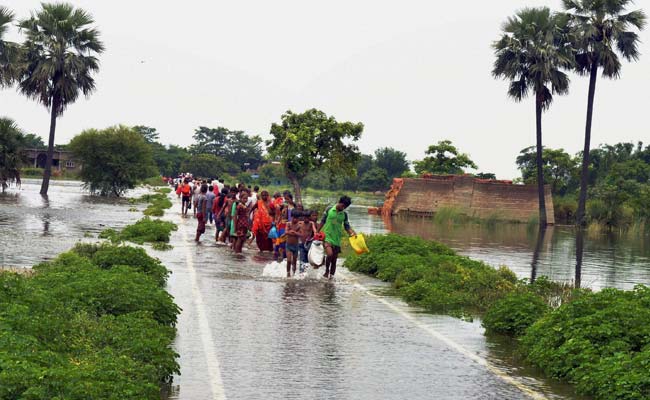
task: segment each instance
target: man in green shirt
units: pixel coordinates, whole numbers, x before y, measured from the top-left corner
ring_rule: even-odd
[[[317,230],[325,232],[325,240],[324,245],[326,253],[325,268],[325,272],[324,277],[331,279],[334,275],[336,271],[336,267],[338,256],[341,251],[341,241],[344,229],[351,236],[356,236],[355,232],[350,226],[347,212],[345,210],[351,205],[351,199],[347,196],[343,196],[336,205],[328,208],[325,212]]]

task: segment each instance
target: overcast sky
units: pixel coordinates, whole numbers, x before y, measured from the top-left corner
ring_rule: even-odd
[[[502,179],[518,176],[514,160],[521,149],[534,144],[534,99],[517,104],[506,98],[507,82],[493,80],[490,74],[494,57],[490,45],[499,35],[501,23],[522,6],[561,6],[560,0],[433,1],[331,0],[326,2],[302,0],[248,1],[183,0],[82,0],[70,2],[92,13],[107,49],[102,56],[97,93],[70,106],[58,123],[56,143],[65,143],[85,128],[100,128],[119,124],[156,126],[165,144],[190,145],[194,129],[201,125],[211,127],[221,126],[267,137],[270,125],[289,109],[299,112],[315,106],[340,120],[362,121],[366,128],[359,144],[362,152],[370,152],[388,145],[406,152],[411,160],[423,158],[426,146],[447,138],[472,157],[481,171],[494,172]],[[650,143],[648,120],[650,100],[650,30],[642,31],[641,61],[623,66],[622,78],[616,81],[598,80],[592,144],[642,140]],[[574,153],[582,148],[588,79],[572,75],[570,96],[558,98],[544,117],[544,144]],[[0,92],[0,114],[14,118],[24,130],[39,134],[46,140],[50,118],[45,108],[9,89]],[[22,18],[40,6],[37,0],[0,0]],[[650,12],[650,0],[637,0],[635,7]]]

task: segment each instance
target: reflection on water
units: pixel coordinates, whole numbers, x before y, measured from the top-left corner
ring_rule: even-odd
[[[539,261],[539,259],[543,244],[545,236],[547,231],[545,227],[540,226],[537,237],[535,248],[533,254],[533,258],[531,264],[531,271],[530,282],[533,283],[535,282],[537,276],[537,272]]]
[[[139,213],[128,212],[126,199],[108,199],[90,195],[84,191],[81,182],[59,181],[50,181],[49,197],[40,195],[40,180],[25,179],[21,188],[12,188],[0,196],[0,266],[29,267],[39,262],[53,257],[71,247],[86,234],[96,235],[107,227],[120,228],[140,217]],[[133,195],[140,194],[136,190]]]
[[[606,287],[631,289],[635,284],[650,284],[650,237],[646,235],[629,235],[612,233],[600,234],[578,233],[573,227],[559,226],[550,226],[542,233],[523,224],[499,224],[495,226],[436,224],[431,219],[395,217],[390,219],[369,215],[361,208],[352,208],[350,212],[351,221],[358,232],[381,233],[388,231],[401,234],[417,236],[447,244],[464,255],[484,261],[493,266],[506,265],[521,278],[535,279],[540,276],[545,276],[553,280],[572,283],[597,290]]]

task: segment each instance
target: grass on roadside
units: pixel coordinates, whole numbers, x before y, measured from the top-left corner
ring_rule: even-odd
[[[106,229],[100,233],[99,238],[107,239],[114,243],[118,243],[123,241],[127,241],[139,244],[149,243],[157,246],[157,249],[169,249],[168,245],[163,247],[160,243],[166,244],[170,241],[171,232],[177,230],[177,225],[171,222],[153,219],[146,216],[145,217],[119,231],[111,229]]]

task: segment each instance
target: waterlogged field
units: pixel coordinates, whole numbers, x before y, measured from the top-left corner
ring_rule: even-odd
[[[180,217],[178,200],[171,194],[172,209],[165,209],[162,219],[178,225],[168,240],[173,249],[159,252],[145,243],[148,253],[157,256],[172,273],[166,286],[183,312],[178,317],[175,351],[179,353],[180,371],[166,396],[171,399],[324,398],[385,399],[420,398],[463,399],[579,398],[571,387],[543,378],[541,372],[520,361],[510,341],[499,337],[485,337],[479,319],[468,322],[451,316],[426,314],[385,293],[389,285],[340,268],[334,283],[322,282],[314,270],[303,279],[287,280],[270,265],[270,257],[247,248],[240,256],[210,240],[215,231],[209,227],[199,246],[193,243],[195,219]],[[52,258],[81,241],[90,241],[106,228],[118,231],[144,217],[142,213],[150,204],[98,199],[86,195],[77,183],[54,182],[47,203],[40,198],[37,182],[24,184],[23,190],[0,197],[0,235],[3,245],[1,263],[24,268]],[[431,221],[393,221],[392,227],[378,217],[368,215],[365,208],[357,207],[350,209],[351,223],[359,233],[385,233],[387,229],[445,241],[461,254],[486,261],[489,265],[508,265],[519,278],[530,277],[536,239],[524,231],[501,229],[495,231],[431,226]],[[586,255],[582,274],[599,278],[586,281],[625,286],[645,279],[641,259],[647,257],[643,245],[623,240],[608,244],[618,250],[616,265],[634,262],[613,275],[600,276],[612,262],[604,249]],[[570,239],[557,240],[565,236],[555,234],[542,245],[538,274],[573,277]],[[588,238],[588,249],[602,246]],[[143,190],[129,195],[134,198],[150,192]],[[594,262],[602,269],[590,269]]]

